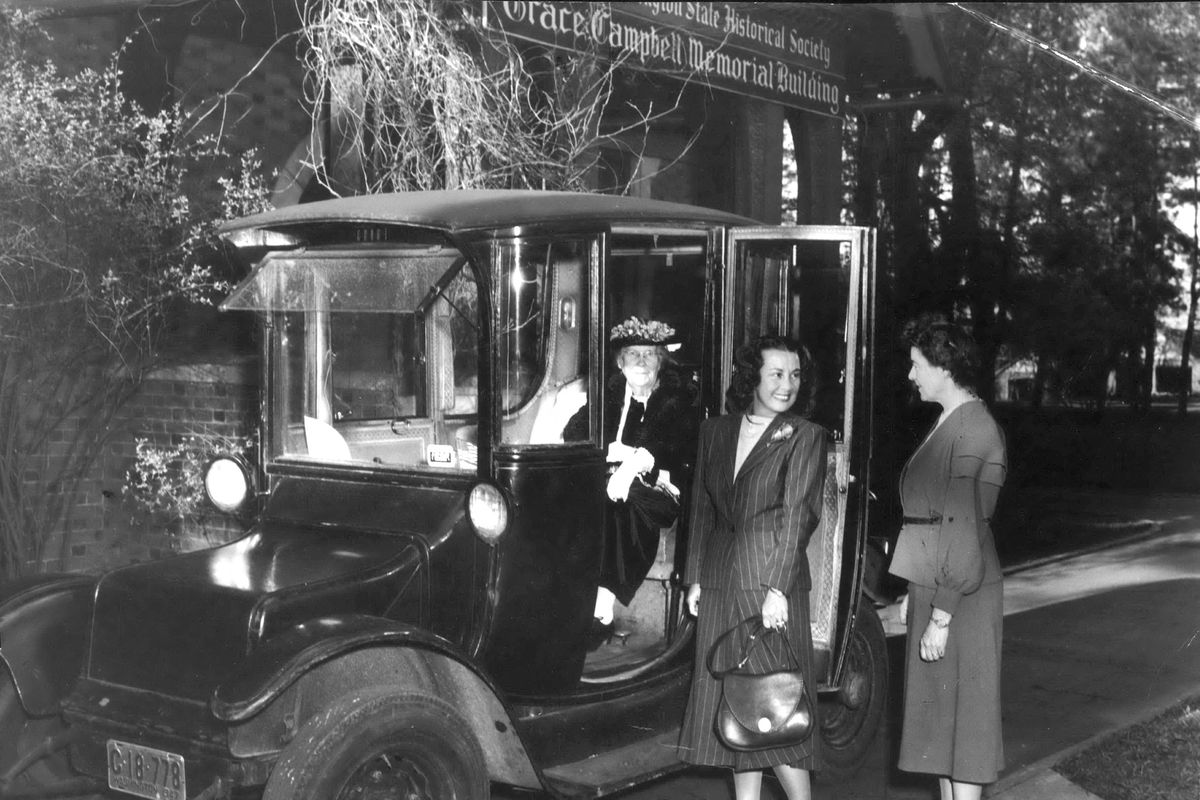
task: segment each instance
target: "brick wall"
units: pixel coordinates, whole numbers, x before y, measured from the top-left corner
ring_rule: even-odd
[[[156,373],[113,422],[107,447],[70,502],[63,528],[47,543],[44,570],[97,573],[109,569],[217,544],[240,535],[243,525],[214,511],[182,527],[137,510],[124,491],[128,471],[135,461],[135,441],[140,437],[166,448],[184,437],[204,433],[233,437],[252,434],[258,411],[258,387],[257,360],[248,359],[242,363],[227,365],[199,365]],[[64,431],[59,439],[68,439],[70,431]]]
[[[303,72],[292,47],[279,47],[266,54],[261,48],[226,39],[192,34],[185,39],[171,81],[182,108],[191,112],[198,125],[196,134],[218,134],[230,153],[256,148],[269,179],[281,170],[289,176],[294,171],[298,148],[302,153],[309,140],[310,119],[303,102]],[[123,23],[110,15],[52,18],[41,23],[50,40],[33,42],[34,53],[54,61],[65,73],[72,74],[84,68],[99,70],[109,65],[122,40]]]
[[[183,107],[206,111],[201,132],[223,135],[226,147],[233,151],[257,148],[269,176],[287,165],[296,147],[307,144],[310,131],[310,118],[302,103],[302,71],[300,65],[287,48],[264,54],[261,49],[225,40],[192,35],[185,41],[174,79]],[[213,106],[216,97],[226,98]]]

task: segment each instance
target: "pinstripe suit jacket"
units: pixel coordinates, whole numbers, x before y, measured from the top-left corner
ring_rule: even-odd
[[[807,591],[812,589],[806,547],[820,520],[826,462],[827,437],[823,427],[792,414],[779,414],[760,437],[735,478],[733,474],[741,414],[730,414],[706,420],[701,427],[692,492],[690,534],[684,577],[686,583],[700,583],[703,588],[759,589],[773,587],[790,596],[793,590]]]

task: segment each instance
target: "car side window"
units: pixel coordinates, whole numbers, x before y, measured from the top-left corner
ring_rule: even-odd
[[[497,244],[498,275],[496,304],[500,320],[497,342],[497,393],[500,417],[500,444],[510,446],[563,444],[591,439],[587,414],[577,415],[588,399],[588,323],[589,245],[587,239],[563,238],[514,240]]]

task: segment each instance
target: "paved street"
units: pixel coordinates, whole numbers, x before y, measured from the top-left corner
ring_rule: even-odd
[[[1016,571],[1006,577],[1003,682],[1005,747],[1008,764],[990,795],[1001,800],[1030,800],[1061,795],[1031,793],[1041,770],[1100,735],[1143,720],[1200,689],[1200,496],[1096,496],[1078,500],[1120,511],[1124,517],[1152,519],[1158,524],[1153,534],[1140,541]],[[816,800],[927,800],[936,796],[935,786],[925,777],[908,775],[894,770],[902,637],[891,636],[889,643],[895,677],[892,703],[887,723],[869,763],[855,780],[838,785],[816,784]],[[695,771],[624,796],[629,800],[722,799],[733,796],[725,775]]]

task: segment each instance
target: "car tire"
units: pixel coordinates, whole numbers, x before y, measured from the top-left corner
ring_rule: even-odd
[[[866,760],[886,709],[889,669],[886,636],[881,622],[871,603],[865,597],[860,597],[854,627],[850,637],[840,691],[820,705],[820,761],[818,776],[824,781],[836,782],[853,776]]]
[[[438,698],[418,693],[398,693],[384,688],[351,695],[307,722],[283,752],[266,785],[262,800],[347,800],[354,797],[403,797],[415,800],[487,800],[490,789],[484,756],[468,722],[449,704]]]

